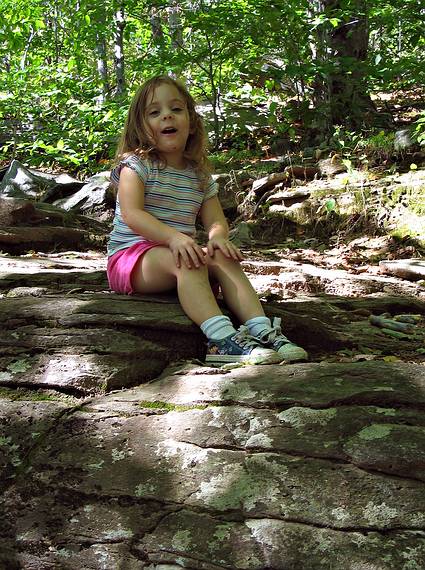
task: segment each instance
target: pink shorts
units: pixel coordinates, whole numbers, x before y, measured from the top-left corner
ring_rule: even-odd
[[[146,241],[134,244],[128,248],[119,251],[108,258],[107,267],[107,275],[110,288],[117,293],[132,295],[134,291],[131,281],[132,275],[137,263],[143,254],[154,247],[163,246],[160,242]],[[220,287],[218,282],[211,280],[211,288],[216,298],[219,295]]]
[[[133,294],[134,290],[131,282],[132,274],[140,258],[144,253],[153,248],[162,245],[157,242],[150,242],[146,241],[134,244],[127,248],[117,252],[108,258],[107,269],[107,275],[110,288],[114,291],[121,294]]]

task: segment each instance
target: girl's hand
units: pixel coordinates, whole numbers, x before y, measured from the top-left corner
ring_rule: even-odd
[[[243,256],[240,250],[228,239],[221,237],[214,237],[209,240],[207,244],[207,251],[209,256],[214,257],[214,250],[218,249],[227,257],[239,262],[243,260]]]
[[[178,233],[168,240],[168,246],[172,253],[177,267],[181,268],[181,260],[186,265],[188,269],[197,268],[206,263],[205,258],[205,253],[200,246],[196,243],[194,239],[182,233]]]

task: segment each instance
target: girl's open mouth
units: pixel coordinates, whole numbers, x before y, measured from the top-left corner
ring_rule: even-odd
[[[173,127],[167,127],[160,132],[163,134],[172,134],[178,132],[176,131],[178,130]]]

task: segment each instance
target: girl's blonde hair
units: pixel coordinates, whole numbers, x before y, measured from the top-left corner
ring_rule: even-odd
[[[179,92],[187,106],[190,123],[190,132],[183,155],[187,162],[197,173],[201,181],[205,180],[211,170],[207,156],[207,139],[204,124],[202,119],[195,109],[195,101],[186,88],[182,83],[164,75],[152,77],[139,88],[132,101],[118,146],[115,158],[116,163],[131,154],[135,154],[144,159],[149,159],[165,165],[158,152],[152,144],[152,141],[146,121],[145,112],[155,89],[162,84],[168,84],[174,86]]]

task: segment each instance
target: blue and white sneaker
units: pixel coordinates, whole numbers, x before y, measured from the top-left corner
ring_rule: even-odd
[[[308,360],[308,354],[304,349],[293,343],[285,336],[283,334],[280,325],[282,319],[275,317],[272,324],[273,329],[261,337],[260,336],[260,341],[265,345],[270,347],[280,355],[285,362],[303,361]]]
[[[280,363],[284,358],[271,348],[266,348],[259,340],[249,335],[248,330],[246,326],[241,326],[237,332],[219,341],[209,340],[206,358],[206,363],[212,364],[237,363],[239,362],[247,364],[271,364]]]

